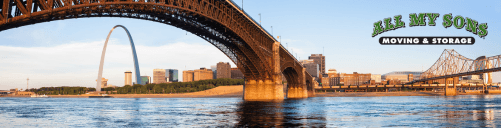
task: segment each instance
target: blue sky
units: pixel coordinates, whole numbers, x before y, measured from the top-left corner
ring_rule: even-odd
[[[481,55],[489,56],[500,55],[500,25],[501,1],[386,1],[345,1],[323,0],[310,1],[288,0],[246,0],[243,7],[246,12],[256,20],[260,20],[259,14],[261,13],[262,26],[275,36],[281,36],[281,43],[301,59],[305,59],[311,54],[325,53],[326,59],[326,69],[334,68],[341,72],[350,73],[354,72],[380,74],[396,71],[417,71],[426,70],[437,60],[444,49],[454,49],[465,56],[473,59]],[[55,86],[95,86],[101,51],[106,37],[112,27],[119,24],[128,28],[135,42],[142,74],[151,76],[153,68],[188,70],[215,65],[218,61],[231,62],[228,58],[220,51],[202,39],[181,29],[167,25],[150,21],[124,18],[79,18],[41,23],[8,30],[0,32],[0,90],[15,88],[25,88],[26,78],[30,76],[30,87]],[[110,84],[123,86],[123,72],[127,70],[133,70],[133,66],[129,43],[125,32],[121,30],[115,30],[111,37],[107,52],[103,77],[108,78]],[[377,40],[382,36],[473,36],[476,40],[475,45],[455,46],[442,45],[410,46],[381,46]],[[483,39],[464,29],[445,28],[441,25],[443,16],[449,13],[471,18],[481,23],[488,23],[488,35]],[[373,29],[373,23],[396,15],[402,15],[402,21],[406,22],[406,27],[383,33],[375,37],[371,36]],[[436,26],[427,26],[409,27],[409,13],[439,13]],[[494,81],[501,81],[500,73],[495,73]],[[242,1],[238,0],[234,2],[241,6]]]

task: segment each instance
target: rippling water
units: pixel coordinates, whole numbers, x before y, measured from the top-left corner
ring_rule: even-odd
[[[282,102],[245,102],[238,98],[112,98],[95,99],[89,98],[0,98],[0,127],[7,127],[206,127],[221,126],[225,127],[284,126],[306,126],[329,127],[361,126],[380,127],[501,127],[501,95],[472,95],[451,97],[437,96],[421,97],[417,96],[401,97],[319,97],[296,100],[286,100]]]

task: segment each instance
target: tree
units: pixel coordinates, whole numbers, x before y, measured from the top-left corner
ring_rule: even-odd
[[[153,91],[154,89],[154,93],[159,94],[161,94],[163,90],[161,86],[160,85],[156,85],[155,87],[154,85]]]

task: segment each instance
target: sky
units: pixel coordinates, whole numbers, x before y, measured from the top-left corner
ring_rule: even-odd
[[[362,73],[383,74],[394,71],[422,71],[428,69],[440,56],[444,49],[454,49],[462,55],[472,59],[482,56],[491,56],[500,55],[501,42],[500,29],[501,1],[440,1],[426,0],[415,2],[392,0],[379,1],[363,0],[346,1],[326,0],[305,1],[293,0],[244,0],[243,5],[244,11],[256,20],[261,21],[261,25],[275,37],[280,36],[279,41],[300,60],[307,59],[310,54],[324,54],[326,59],[326,70],[335,69],[339,72],[348,73],[357,72]],[[141,75],[152,76],[154,68],[179,69],[179,79],[182,80],[182,71],[197,69],[203,67],[209,68],[219,62],[229,62],[235,66],[227,56],[203,39],[181,29],[168,25],[150,21],[126,18],[86,18],[70,19],[40,23],[7,30],[0,32],[0,91],[15,88],[26,88],[26,79],[29,78],[29,88],[69,86],[95,87],[101,52],[107,35],[114,25],[123,25],[129,30],[134,40],[138,57]],[[131,49],[126,33],[122,29],[117,29],[112,33],[107,49],[103,73],[103,77],[109,79],[108,84],[123,86],[124,82],[124,72],[134,68]],[[380,36],[470,36],[476,38],[476,43],[472,45],[419,45],[380,45],[378,41]],[[464,29],[444,28],[442,22],[443,15],[448,13],[474,19],[480,23],[488,23],[488,35],[483,39]],[[396,15],[400,15],[407,26],[391,31],[385,32],[372,38],[373,23]],[[440,13],[435,26],[425,26],[409,27],[409,17],[410,13]],[[501,73],[494,73],[493,82],[501,82]],[[235,3],[242,7],[242,0],[236,0]]]

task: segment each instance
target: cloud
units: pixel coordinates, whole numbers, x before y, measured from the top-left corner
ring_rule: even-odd
[[[102,50],[104,43],[104,41],[84,42],[76,42],[50,47],[22,47],[0,46],[0,90],[4,90],[14,88],[26,88],[26,78],[30,78],[30,88],[35,88],[47,86],[72,86],[95,87]],[[158,46],[145,46],[136,44],[136,51],[138,56],[140,71],[141,75],[145,75],[152,76],[153,69],[157,68],[166,69],[179,69],[179,79],[182,80],[182,71],[197,69],[201,67],[210,67],[220,61],[227,62],[232,62],[227,56],[209,43],[191,44],[180,42]],[[108,83],[120,86],[124,85],[124,72],[128,70],[134,71],[131,48],[129,44],[121,44],[115,39],[111,39],[107,47],[104,65],[103,77],[109,79]]]

